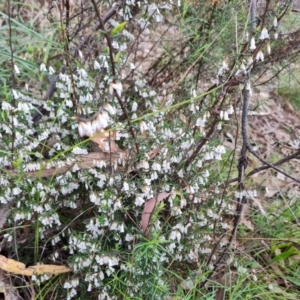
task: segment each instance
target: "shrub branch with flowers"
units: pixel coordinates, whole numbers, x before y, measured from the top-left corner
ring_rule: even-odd
[[[248,136],[249,99],[252,93],[252,86],[264,84],[259,80],[266,71],[273,74],[272,64],[282,71],[299,56],[299,30],[281,35],[280,23],[290,11],[291,3],[283,5],[268,0],[263,8],[255,8],[257,15],[242,1],[206,1],[202,4],[189,1],[96,1],[77,3],[69,0],[58,3],[34,3],[30,1],[19,10],[17,3],[7,0],[0,29],[5,35],[0,51],[4,54],[2,58],[0,134],[1,138],[0,163],[0,202],[7,213],[2,226],[2,249],[6,249],[8,256],[30,264],[53,264],[69,266],[73,271],[53,284],[53,299],[170,299],[174,296],[196,299],[216,293],[224,282],[217,280],[216,274],[227,274],[230,255],[236,241],[244,207],[250,199],[257,198],[256,187],[249,184],[249,177],[265,169],[273,169],[299,183],[297,177],[280,169],[282,164],[300,156],[299,148],[292,151],[288,156],[271,163],[254,149]],[[48,285],[48,275],[19,279],[24,287],[33,285],[40,296]],[[264,165],[247,172],[249,152]],[[236,258],[235,265],[242,277],[246,273]],[[233,132],[231,144],[226,143],[226,131]]]

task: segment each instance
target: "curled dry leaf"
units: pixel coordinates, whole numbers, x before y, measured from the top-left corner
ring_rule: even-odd
[[[149,152],[148,153],[149,159],[152,159],[156,157],[159,153],[165,146],[165,144],[162,145],[154,149]]]
[[[154,210],[157,202],[159,202],[163,200],[168,197],[171,193],[161,193],[157,195],[157,197],[152,198],[146,202],[145,206],[142,213],[142,226],[143,234],[146,234],[148,227],[150,219],[150,217]]]
[[[101,135],[101,132],[97,132],[97,134],[96,136],[92,138],[92,141],[97,144],[100,150],[107,153],[107,152],[116,153],[122,153],[126,152],[119,148],[115,142],[116,134],[116,132],[112,132],[110,131],[108,132],[103,132]]]
[[[26,276],[49,274],[51,275],[55,275],[64,273],[68,273],[72,271],[71,269],[65,266],[53,265],[41,265],[31,266],[27,268],[26,268],[25,264],[22,263],[18,261],[8,258],[4,256],[0,255],[0,269],[7,272],[14,274]]]

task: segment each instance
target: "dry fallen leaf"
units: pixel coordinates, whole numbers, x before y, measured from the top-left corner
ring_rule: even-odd
[[[154,149],[149,152],[148,153],[149,159],[153,159],[154,158],[158,155],[162,148],[163,149],[165,146],[165,144],[162,145]]]
[[[98,132],[96,136],[92,138],[92,141],[97,144],[100,150],[104,152],[119,153],[126,152],[119,148],[115,142],[116,132],[103,132],[101,135],[101,132]]]
[[[7,272],[14,274],[26,276],[39,275],[47,274],[54,275],[71,272],[72,270],[69,268],[65,266],[51,265],[41,265],[31,266],[27,268],[26,269],[26,265],[18,261],[8,258],[4,256],[0,255],[0,269]]]
[[[161,201],[168,197],[171,193],[161,193],[156,197],[152,198],[146,202],[145,206],[142,213],[142,226],[143,234],[145,234],[148,228],[150,217],[156,205],[156,203]]]

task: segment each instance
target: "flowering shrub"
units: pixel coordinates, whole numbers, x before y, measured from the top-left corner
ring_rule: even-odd
[[[182,268],[181,278],[187,277],[187,265],[191,271],[214,271],[222,256],[222,250],[232,242],[231,231],[236,230],[237,223],[232,222],[233,215],[239,215],[241,203],[248,197],[257,197],[256,191],[244,185],[240,170],[237,179],[234,166],[239,154],[236,150],[241,140],[237,139],[231,148],[224,143],[224,130],[240,119],[238,97],[240,87],[251,95],[251,76],[259,78],[263,68],[281,59],[281,49],[286,48],[292,58],[295,54],[292,42],[282,39],[281,44],[276,42],[278,35],[278,24],[286,11],[286,7],[275,7],[249,36],[246,13],[240,26],[232,26],[236,15],[226,13],[233,4],[205,1],[206,19],[200,20],[198,25],[204,38],[200,40],[187,24],[196,17],[193,7],[199,12],[198,4],[181,1],[162,3],[158,1],[105,1],[85,3],[78,7],[69,1],[59,7],[50,6],[43,9],[49,19],[57,17],[60,23],[58,29],[43,36],[15,18],[15,5],[10,3],[1,31],[7,33],[6,68],[1,83],[1,106],[0,125],[1,149],[0,202],[11,207],[4,236],[12,252],[17,231],[25,240],[25,246],[18,250],[22,258],[27,255],[26,250],[35,246],[34,255],[29,257],[30,261],[53,262],[70,266],[74,272],[60,284],[68,299],[82,297],[105,299],[161,299],[178,291],[171,283],[177,268]],[[23,44],[15,38],[40,38],[41,48],[19,53],[16,47]],[[234,55],[230,45],[221,46],[223,39],[232,34],[231,29],[237,30],[236,46]],[[48,278],[34,277],[38,284]],[[182,21],[183,32],[181,33],[178,18]],[[270,47],[273,43],[276,47],[273,54]],[[236,181],[239,187],[227,184]],[[142,218],[148,214],[147,222]],[[244,4],[238,3],[240,10]]]

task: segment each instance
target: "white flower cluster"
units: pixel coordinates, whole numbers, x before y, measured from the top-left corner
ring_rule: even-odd
[[[11,186],[10,178],[2,173],[0,177],[0,203],[6,203],[15,200],[16,208],[13,217],[17,225],[36,216],[40,224],[40,236],[44,236],[46,229],[60,227],[62,220],[60,212],[70,211],[70,219],[76,220],[79,208],[89,215],[79,232],[70,220],[68,234],[68,247],[72,267],[75,273],[84,271],[88,291],[101,287],[102,292],[98,299],[109,298],[110,291],[105,279],[120,269],[130,274],[125,280],[133,297],[137,295],[142,285],[150,283],[139,279],[150,274],[157,274],[156,285],[163,285],[160,266],[164,262],[172,260],[197,262],[207,254],[211,254],[212,232],[215,222],[219,228],[227,229],[231,227],[222,217],[222,211],[233,211],[233,206],[215,196],[221,193],[211,185],[211,170],[219,166],[227,148],[216,138],[210,138],[186,168],[185,163],[197,149],[198,145],[206,139],[207,130],[213,117],[197,102],[196,90],[190,92],[192,100],[187,107],[182,107],[179,112],[174,108],[169,114],[168,108],[178,102],[178,96],[169,92],[171,83],[163,83],[160,91],[149,87],[146,79],[136,74],[133,90],[137,97],[124,96],[122,73],[112,79],[109,56],[101,53],[92,63],[91,73],[101,74],[103,80],[97,83],[82,66],[74,74],[60,73],[54,101],[43,102],[24,95],[21,91],[12,90],[12,96],[16,101],[15,108],[12,101],[2,101],[1,108],[8,116],[8,121],[0,124],[1,134],[10,135],[15,132],[14,145],[17,149],[15,158],[9,155],[12,148],[12,141],[7,142],[0,158],[0,167],[5,168],[19,165],[20,173],[40,171],[69,166],[68,171],[52,178],[29,179]],[[141,155],[134,155],[135,143],[126,125],[116,134],[121,146],[130,152],[131,158],[125,165],[127,172],[120,171],[121,159],[110,166],[110,162],[94,159],[92,168],[81,171],[73,155],[85,155],[89,153],[81,142],[76,144],[77,128],[80,136],[93,136],[114,123],[113,117],[123,114],[118,102],[119,97],[128,110],[139,149]],[[169,214],[170,221],[166,225],[160,212],[150,221],[149,234],[159,236],[165,247],[153,250],[150,264],[146,265],[143,257],[132,256],[137,261],[124,263],[118,255],[112,253],[112,248],[118,254],[118,247],[129,251],[137,251],[135,246],[140,234],[138,230],[143,209],[148,202],[160,193],[172,193],[168,198],[157,204],[157,208]],[[162,18],[160,11],[171,7],[128,0],[124,8],[117,11],[126,20],[131,18],[129,5],[141,5],[145,18],[138,21],[141,30],[149,33],[152,20],[160,22]],[[125,28],[120,36],[113,41],[113,48],[124,53],[133,37]],[[227,121],[234,112],[233,107],[225,103],[219,112],[218,129]],[[79,284],[78,277],[65,281],[64,288],[68,290],[68,299],[76,297]],[[32,120],[31,114],[39,104],[50,113],[35,125]],[[88,119],[79,118],[78,124],[72,125],[70,119],[80,105],[86,113],[95,115]],[[240,63],[237,75],[246,74],[253,63],[253,56]],[[47,153],[50,158],[45,164],[43,155],[34,149],[41,145],[51,148]],[[218,77],[224,76],[229,69],[226,58],[218,71]],[[255,190],[235,194],[238,198],[244,195],[256,197]],[[269,39],[268,32],[264,28],[260,37],[261,41]],[[255,37],[251,37],[250,50],[256,51]],[[144,118],[141,114],[144,108],[151,113]],[[129,70],[135,71],[135,65],[128,61]],[[55,143],[50,146],[46,142],[55,136]],[[40,65],[41,72],[47,72],[47,65]],[[258,50],[255,60],[264,60]],[[52,239],[53,245],[59,241],[59,236]],[[116,27],[120,22],[111,22],[111,26]],[[75,88],[77,99],[71,98]],[[20,71],[15,64],[14,69],[16,74]],[[120,62],[125,63],[125,58],[121,55]],[[55,72],[48,66],[49,73]],[[18,116],[12,114],[16,109]]]
[[[253,198],[257,197],[257,191],[255,190],[245,190],[241,192],[236,191],[235,193],[235,197],[240,199],[245,196],[247,197],[251,197]]]

